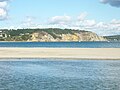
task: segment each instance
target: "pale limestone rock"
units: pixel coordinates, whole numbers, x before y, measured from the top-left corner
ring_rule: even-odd
[[[96,34],[95,33],[86,31],[82,32],[80,31],[79,33],[67,34],[58,35],[60,34],[53,34],[60,37],[59,38],[55,38],[51,35],[47,33],[42,31],[43,32],[36,32],[32,34],[32,36],[31,40],[37,42],[38,41],[43,42],[47,42],[54,41],[52,42],[59,41],[108,41],[106,39],[100,36],[99,36]]]

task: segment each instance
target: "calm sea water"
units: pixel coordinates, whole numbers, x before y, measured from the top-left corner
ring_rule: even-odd
[[[73,60],[68,61],[64,60],[59,60],[39,59],[30,59],[32,60],[26,59],[20,59],[25,61],[0,61],[0,90],[120,90],[120,61],[116,61],[102,60],[103,61],[97,60]]]
[[[0,47],[51,47],[58,48],[56,47],[63,48],[61,47],[70,48],[120,48],[120,42],[0,42]]]

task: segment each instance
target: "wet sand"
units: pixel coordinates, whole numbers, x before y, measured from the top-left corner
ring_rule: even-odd
[[[15,59],[20,58],[18,59],[26,58],[24,59],[28,58],[32,59],[33,58],[45,58],[60,59],[78,59],[82,60],[80,59],[85,60],[83,59],[92,60],[120,60],[120,48],[0,48],[0,58],[3,59]]]

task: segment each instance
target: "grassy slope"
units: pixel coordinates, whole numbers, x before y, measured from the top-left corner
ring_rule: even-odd
[[[113,36],[104,36],[104,38],[108,39],[110,41],[120,41],[120,35],[115,35]]]

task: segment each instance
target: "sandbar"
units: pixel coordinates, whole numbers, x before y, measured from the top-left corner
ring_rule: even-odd
[[[38,58],[45,58],[60,59],[76,59],[85,60],[83,59],[90,60],[120,60],[120,48],[0,48],[0,59],[22,59],[31,58],[29,59]]]

